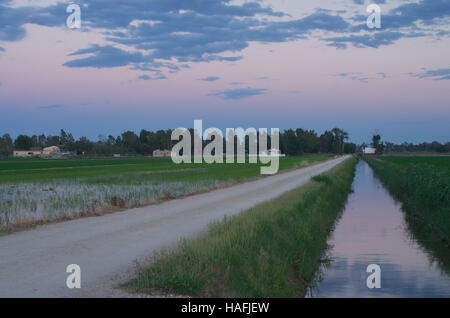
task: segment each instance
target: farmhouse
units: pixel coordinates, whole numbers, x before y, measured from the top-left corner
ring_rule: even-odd
[[[367,147],[365,149],[364,147],[364,152],[363,152],[365,156],[374,155],[376,154],[376,150],[375,148]]]
[[[171,157],[171,150],[162,150],[156,149],[158,150],[153,151],[153,157]]]
[[[52,147],[47,147],[43,149],[39,148],[32,148],[29,150],[14,150],[13,152],[13,156],[15,157],[19,157],[23,158],[28,157],[41,157],[43,158],[56,157],[60,156],[61,152],[59,147],[55,146],[50,146]]]
[[[39,148],[33,148],[29,150],[14,150],[13,152],[13,156],[16,157],[20,158],[33,157],[37,157],[41,156],[42,152],[43,151]]]
[[[52,147],[47,147],[43,149],[42,156],[43,157],[50,157],[59,155],[61,152],[59,147],[55,146],[50,146]]]
[[[267,151],[262,151],[260,155],[259,153],[259,156],[272,156],[285,157],[285,154],[282,154],[280,150],[278,149],[272,148],[274,149],[270,149]]]

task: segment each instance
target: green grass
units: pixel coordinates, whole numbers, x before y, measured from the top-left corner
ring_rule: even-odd
[[[111,158],[89,159],[56,159],[20,158],[0,161],[0,171],[10,170],[39,169],[59,168],[74,167],[96,166],[105,165],[143,164],[154,162],[159,164],[164,163],[169,163],[171,158],[158,158],[138,157],[124,158]]]
[[[408,227],[413,236],[442,266],[446,271],[450,271],[450,255],[449,251],[450,245],[450,157],[383,157],[366,159],[377,175],[395,198],[402,202]]]
[[[260,164],[174,164],[170,158],[121,158],[115,159],[40,160],[32,159],[11,160],[0,162],[0,213],[0,232],[8,232],[13,228],[25,228],[38,223],[69,219],[85,215],[99,215],[120,209],[129,208],[200,192],[206,191],[212,188],[241,181],[250,178],[260,176]],[[280,171],[330,159],[324,155],[315,157],[298,157],[280,158]]]
[[[183,170],[197,168],[205,168],[217,175],[228,176],[233,179],[238,178],[246,178],[258,175],[260,164],[214,164],[210,165],[206,164],[174,164],[170,158],[119,158],[115,159],[82,159],[60,160],[34,159],[24,159],[0,161],[0,183],[20,182],[29,181],[57,179],[70,179],[84,177],[96,177],[108,175],[122,174],[140,172],[171,170]],[[315,156],[311,157],[292,157],[280,158],[280,170],[289,169],[301,164],[301,162],[316,162],[330,159],[330,156]]]
[[[398,164],[403,166],[410,165],[425,165],[432,166],[439,170],[444,171],[448,171],[450,167],[450,156],[396,156],[387,156],[385,157],[381,157],[383,161],[391,163]]]
[[[208,230],[195,238],[182,240],[176,248],[163,250],[157,253],[146,263],[137,264],[136,277],[123,287],[140,292],[165,292],[191,296],[222,297],[304,297],[308,287],[314,285],[321,263],[325,262],[325,253],[328,247],[327,238],[346,201],[354,175],[356,159],[351,158],[320,177],[315,178],[304,186],[284,194],[278,198],[267,202],[217,223],[211,224]]]

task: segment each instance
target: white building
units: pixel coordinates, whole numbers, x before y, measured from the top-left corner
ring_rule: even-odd
[[[16,157],[20,158],[33,157],[37,157],[41,156],[42,152],[41,150],[14,150],[13,152],[13,156]]]
[[[41,158],[57,157],[61,155],[61,152],[59,147],[55,146],[51,146],[51,147],[44,148],[43,150],[39,149],[21,150],[14,150],[13,152],[13,156],[16,157],[26,158],[27,157],[43,157]]]
[[[256,156],[263,157],[284,157],[287,155],[280,153],[282,152],[278,149],[272,148],[274,149],[269,149],[268,151],[264,151],[259,154],[255,155],[248,155],[251,157],[258,157]]]
[[[153,157],[171,157],[171,150],[162,150],[156,149],[158,150],[153,151]]]
[[[366,155],[375,155],[376,153],[376,149],[374,148],[369,147],[365,147],[363,152],[365,156]]]
[[[59,154],[61,152],[59,147],[55,146],[52,146],[44,148],[42,152],[44,156],[45,155],[50,156]]]

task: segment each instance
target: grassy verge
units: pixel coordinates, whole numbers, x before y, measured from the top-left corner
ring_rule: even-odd
[[[450,157],[419,157],[415,158],[389,157],[387,158],[370,158],[366,159],[377,175],[393,196],[402,203],[406,221],[411,234],[418,242],[446,271],[450,273],[450,174],[449,169]]]
[[[306,185],[237,215],[211,225],[207,231],[195,238],[182,240],[177,248],[163,250],[155,254],[147,264],[138,264],[135,278],[123,287],[139,292],[154,293],[166,292],[185,295],[213,297],[304,297],[308,287],[314,284],[315,275],[320,266],[327,249],[327,238],[351,191],[351,185],[354,175],[356,159],[351,158],[323,175],[316,177]]]

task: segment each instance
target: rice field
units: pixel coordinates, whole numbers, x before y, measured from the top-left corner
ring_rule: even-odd
[[[15,160],[0,161],[0,228],[6,228],[33,223],[76,218],[85,215],[97,215],[116,210],[136,207],[158,201],[182,196],[207,190],[228,183],[259,176],[259,165],[249,164],[218,164],[176,165],[168,159],[144,158],[126,158],[124,159],[27,160]],[[300,157],[282,158],[280,165],[281,170],[325,160],[330,157]]]
[[[430,254],[433,258],[437,260],[446,271],[450,272],[450,256],[449,252],[450,240],[450,156],[432,157],[409,157],[393,157],[365,158],[376,174],[394,197],[400,201],[405,212],[405,220],[412,235]]]
[[[104,183],[92,184],[85,178],[70,180],[58,179],[47,182],[30,182],[15,184],[8,184],[0,185],[0,196],[2,200],[0,204],[0,225],[19,223],[24,220],[33,221],[51,219],[60,219],[73,218],[88,212],[95,212],[104,209],[117,207],[122,208],[130,208],[162,198],[177,197],[217,186],[220,181],[213,179],[197,180],[189,182],[183,181],[179,182],[175,181],[162,182],[152,179],[127,183]],[[146,173],[140,173],[136,179],[144,177]]]

